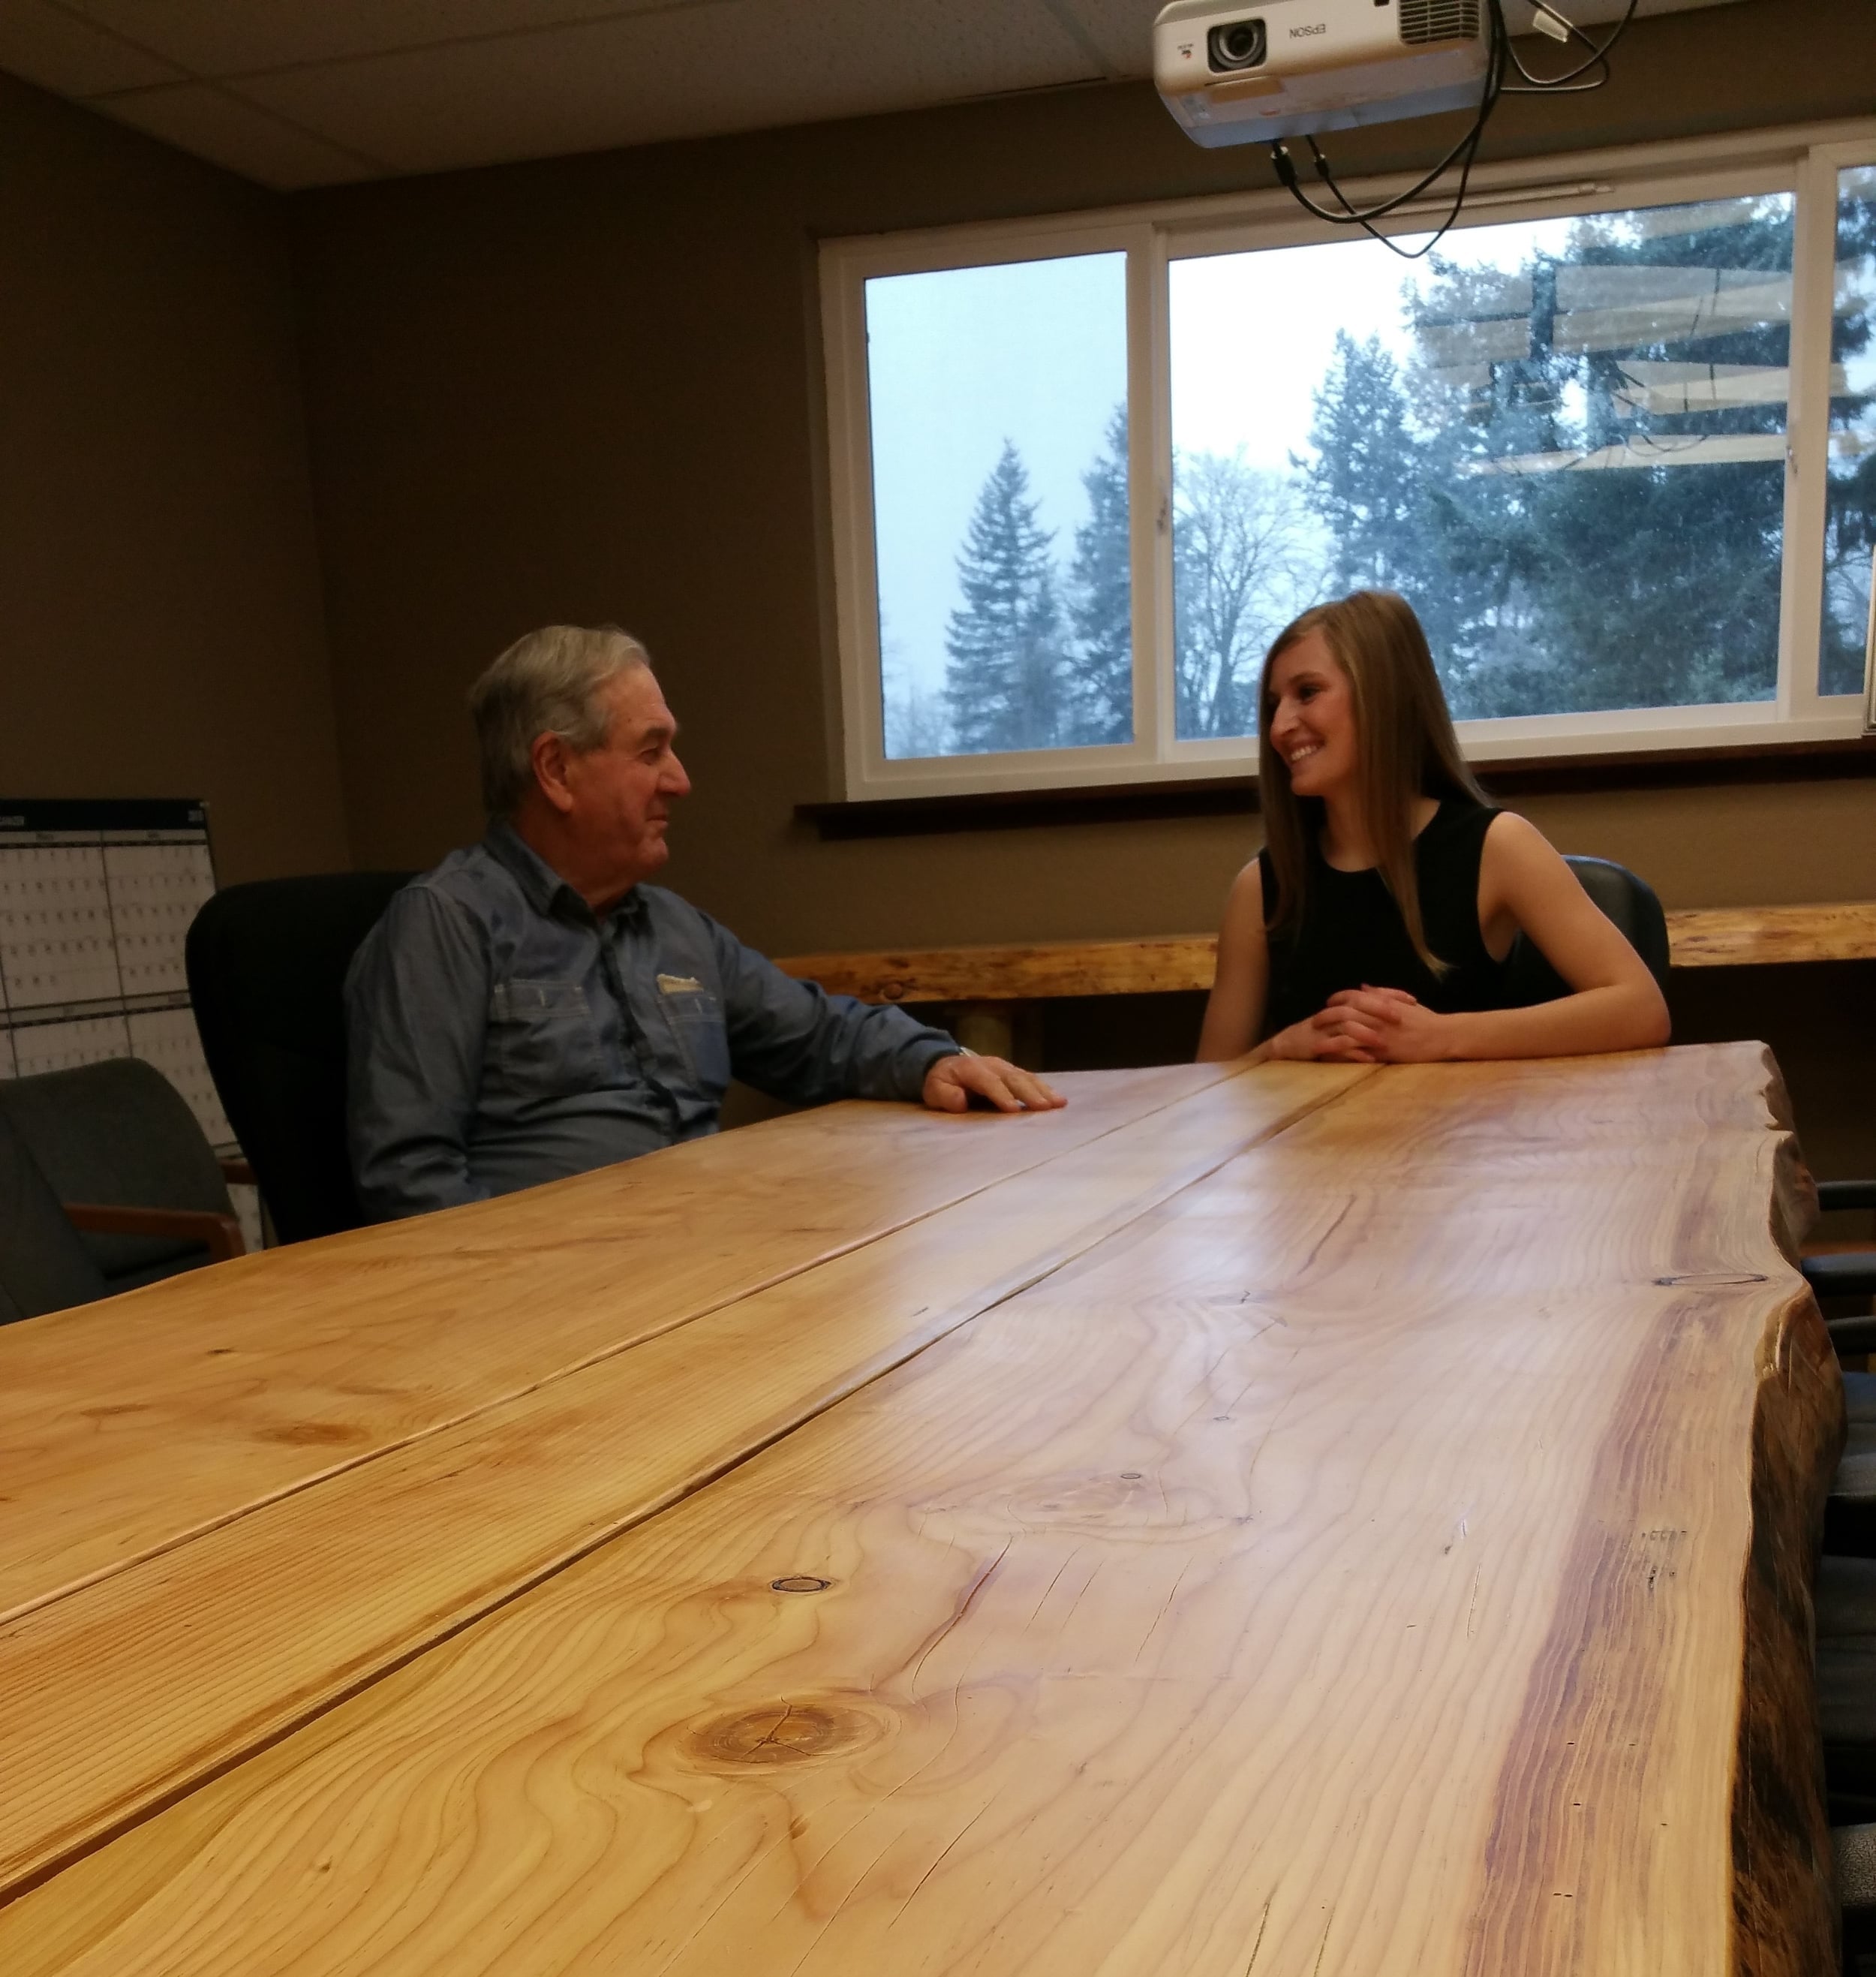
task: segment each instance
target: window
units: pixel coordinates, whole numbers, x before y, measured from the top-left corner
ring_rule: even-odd
[[[865,284],[883,747],[888,760],[1058,748],[1133,739],[1131,589],[1126,477],[1126,256],[1112,253],[878,277]]]
[[[1309,604],[1367,585],[1402,590],[1422,614],[1468,751],[1479,759],[1829,737],[1859,732],[1876,514],[1876,127],[1863,126],[1581,157],[1481,173],[1465,224],[1417,262],[1301,217],[1281,193],[900,239],[828,243],[823,256],[849,797],[1171,779],[1255,768],[1258,670],[1274,632]]]
[[[1841,173],[1831,356],[1831,432],[1827,487],[1824,623],[1820,653],[1820,691],[1825,694],[1861,692],[1867,645],[1871,625],[1872,557],[1876,556],[1876,167]]]

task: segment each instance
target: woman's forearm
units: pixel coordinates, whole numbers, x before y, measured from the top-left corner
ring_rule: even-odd
[[[1584,990],[1550,1002],[1518,1008],[1456,1014],[1449,1018],[1452,1058],[1478,1060],[1600,1054],[1657,1047],[1669,1041],[1670,1026],[1665,1002],[1652,979]]]

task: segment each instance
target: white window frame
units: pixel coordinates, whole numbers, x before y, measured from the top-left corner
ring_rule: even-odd
[[[1177,740],[1174,721],[1169,266],[1172,259],[1327,241],[1347,235],[1299,212],[1287,192],[1272,190],[890,235],[829,239],[820,248],[820,299],[826,382],[832,568],[841,691],[843,794],[847,800],[1189,781],[1257,772],[1255,739]],[[884,755],[865,317],[865,282],[875,277],[1118,251],[1126,252],[1134,671],[1134,740],[1129,744],[897,761]],[[1714,748],[1852,738],[1864,732],[1864,694],[1821,696],[1818,691],[1838,173],[1876,162],[1876,119],[1556,156],[1480,168],[1462,225],[1488,225],[1779,191],[1796,193],[1785,527],[1776,698],[1770,702],[1538,716],[1460,723],[1467,756],[1479,761]],[[1348,187],[1359,202],[1387,196],[1413,183],[1406,174]],[[1392,231],[1424,232],[1429,222],[1417,205]]]

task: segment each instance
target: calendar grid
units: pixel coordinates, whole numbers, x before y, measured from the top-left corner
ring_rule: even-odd
[[[183,956],[187,926],[216,886],[206,807],[199,801],[0,802],[0,1077],[25,1076],[110,1058],[135,1055],[154,1064],[177,1086],[218,1150],[238,1152],[203,1056],[190,999]]]

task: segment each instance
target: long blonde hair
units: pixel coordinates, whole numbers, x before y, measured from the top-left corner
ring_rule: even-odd
[[[1266,657],[1258,687],[1260,797],[1277,899],[1266,903],[1266,924],[1273,932],[1300,923],[1304,906],[1308,869],[1307,831],[1321,823],[1320,800],[1299,800],[1292,792],[1288,768],[1272,745],[1271,675],[1278,658],[1305,638],[1319,632],[1349,682],[1357,744],[1357,796],[1381,877],[1395,899],[1416,955],[1437,975],[1451,965],[1433,954],[1426,942],[1414,860],[1412,807],[1416,797],[1487,800],[1464,761],[1423,628],[1408,602],[1393,592],[1363,591],[1304,612],[1278,635]]]

